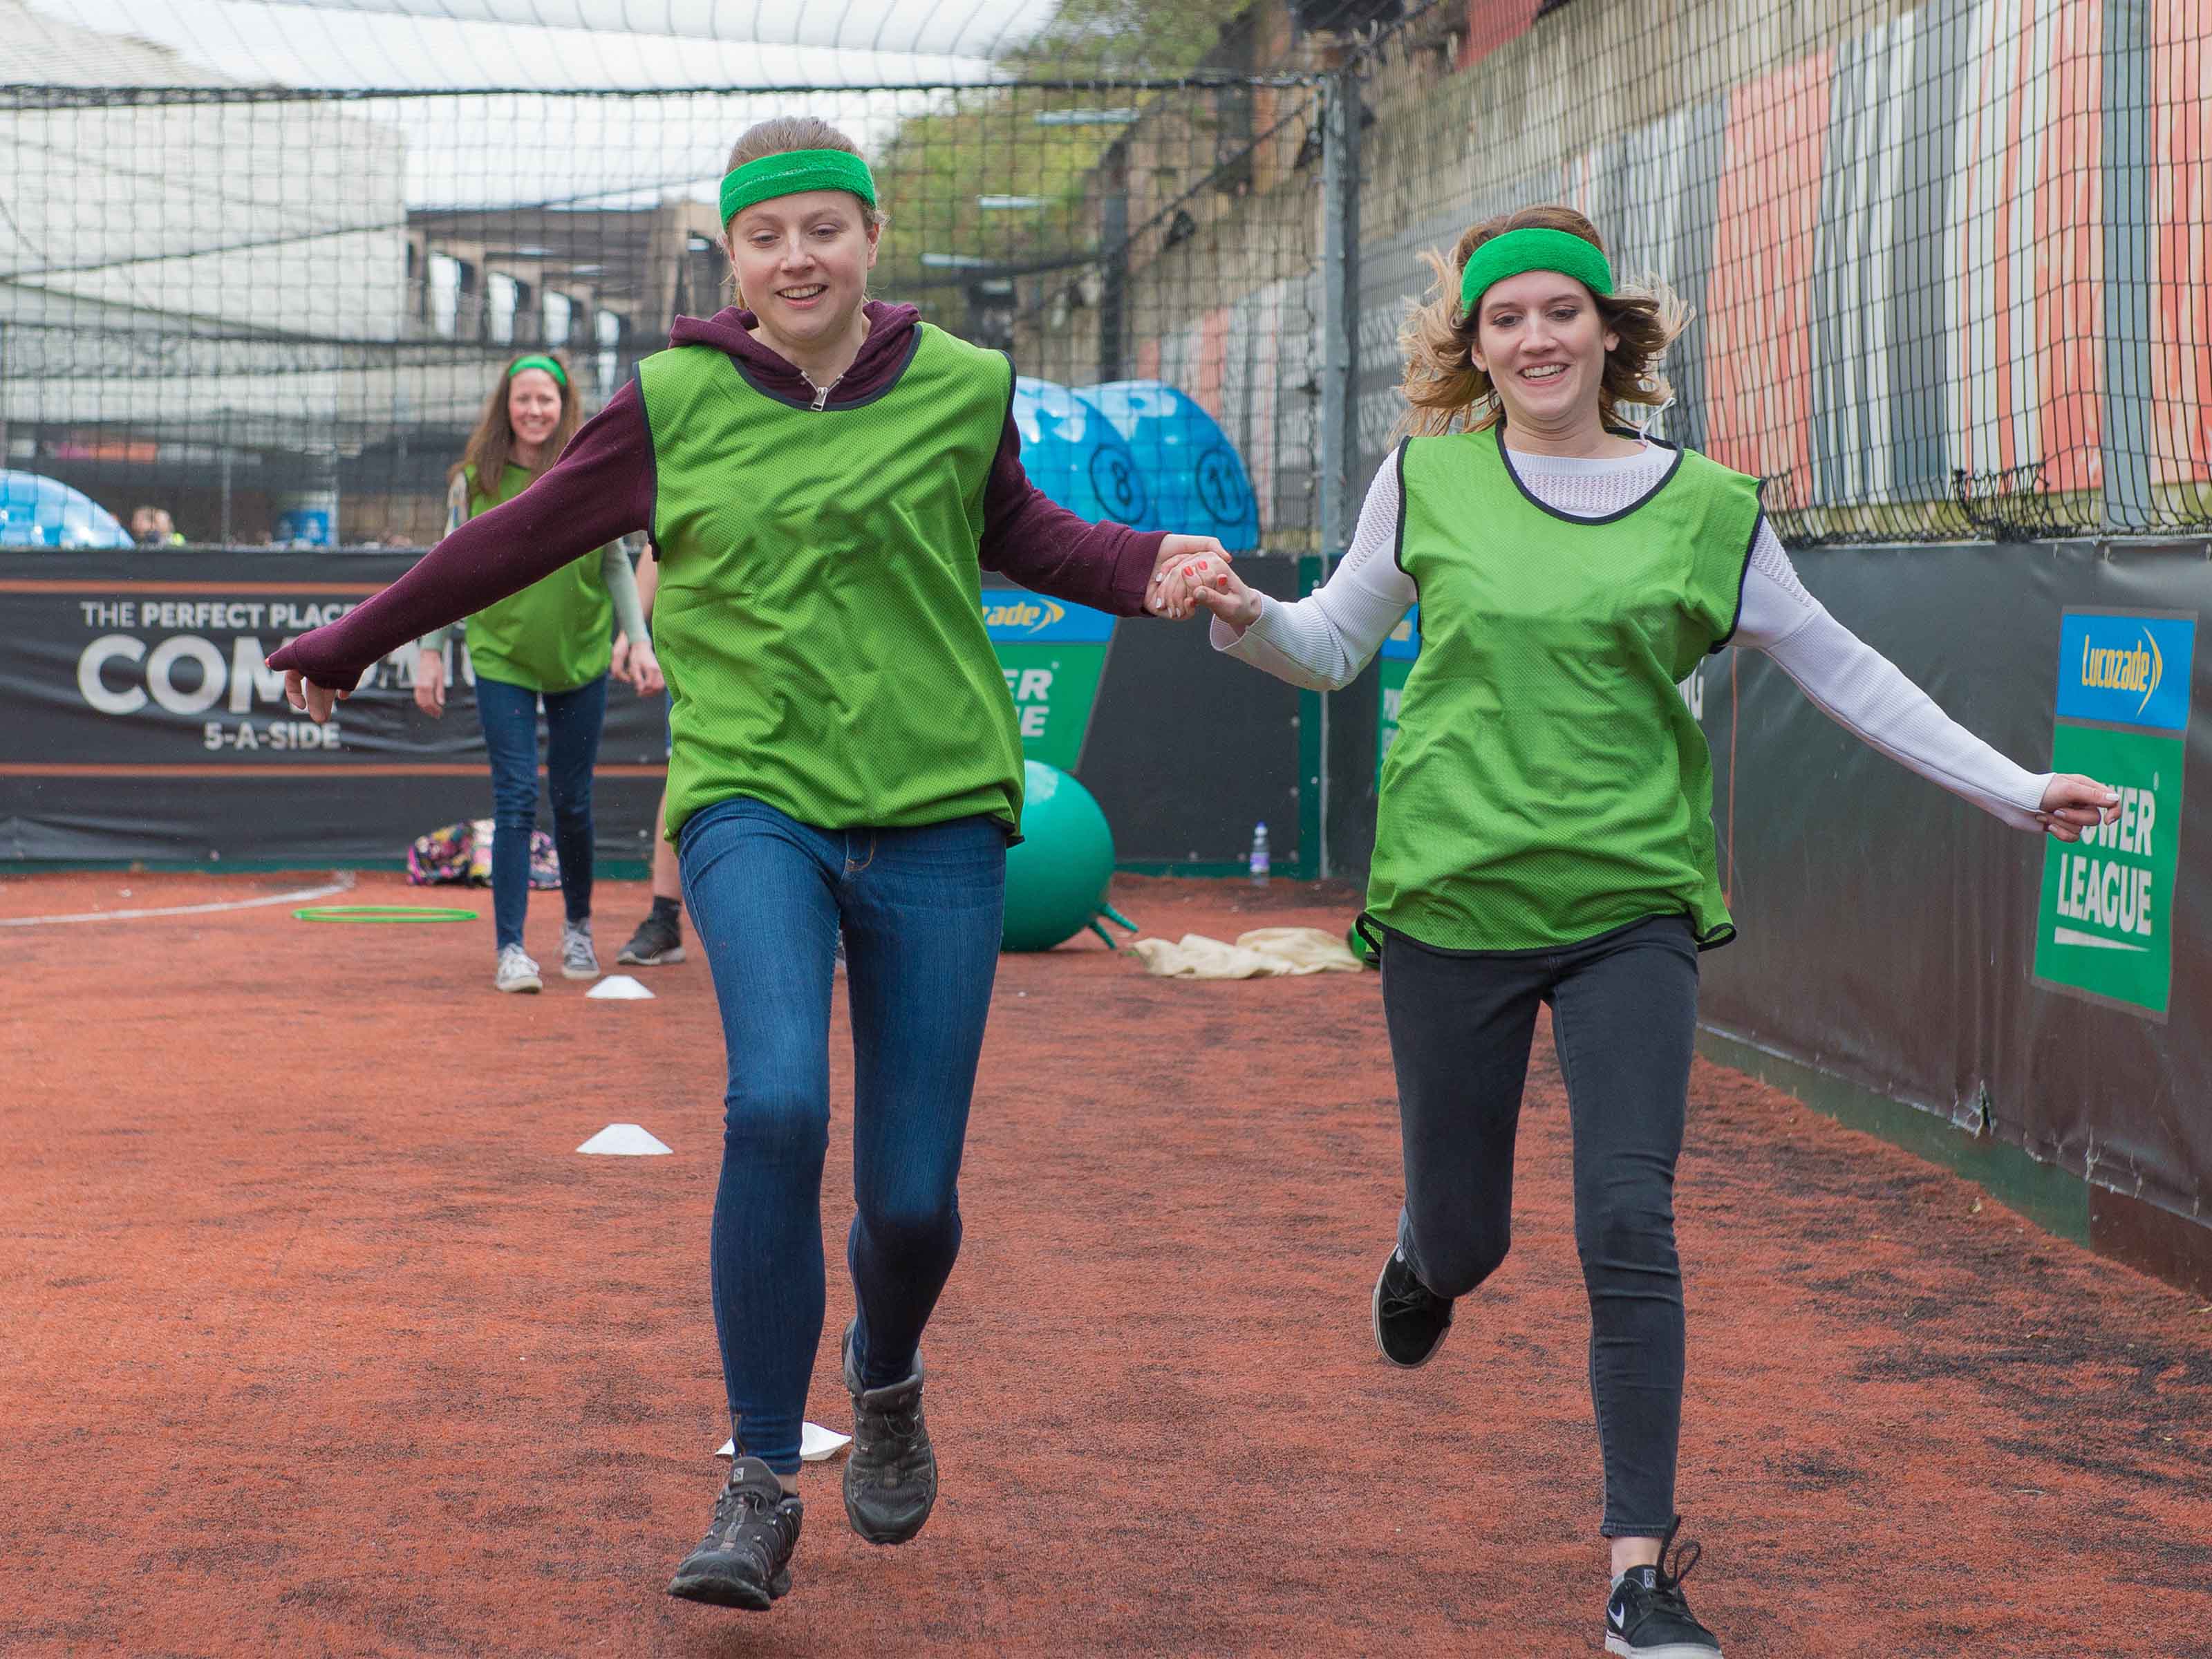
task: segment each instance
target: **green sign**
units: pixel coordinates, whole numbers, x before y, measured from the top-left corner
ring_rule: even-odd
[[[1016,704],[1024,757],[1071,773],[1077,771],[1112,636],[1115,618],[1104,612],[1017,590],[989,588],[981,596],[984,619]]]
[[[2110,786],[2122,796],[2118,821],[2086,830],[2079,842],[2047,842],[2033,977],[2045,987],[2166,1017],[2171,992],[2171,909],[2184,812],[2185,736],[2195,618],[2071,611],[2063,621],[2052,770],[2087,775]]]
[[[1399,713],[1404,688],[1419,650],[1419,607],[1417,604],[1387,636],[1377,656],[1380,692],[1376,755],[1376,781],[1379,791],[1382,763],[1399,732]]]

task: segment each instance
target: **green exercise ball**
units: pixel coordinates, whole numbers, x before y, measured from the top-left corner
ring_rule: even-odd
[[[1025,793],[1021,829],[1024,839],[1007,853],[1003,947],[1007,951],[1047,951],[1090,927],[1114,944],[1097,918],[1113,914],[1107,902],[1115,856],[1111,830],[1103,810],[1087,789],[1073,776],[1052,766],[1030,760],[1025,763]]]

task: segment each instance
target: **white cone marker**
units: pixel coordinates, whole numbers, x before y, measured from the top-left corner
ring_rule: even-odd
[[[654,994],[630,975],[617,974],[600,978],[586,994],[586,1000],[653,1000]]]
[[[848,1444],[852,1437],[837,1433],[811,1421],[803,1424],[801,1454],[802,1461],[812,1462],[827,1461]],[[717,1450],[716,1456],[731,1457],[734,1455],[733,1441],[726,1441]]]
[[[670,1155],[672,1150],[637,1124],[611,1124],[579,1146],[576,1152],[585,1154],[624,1156]]]

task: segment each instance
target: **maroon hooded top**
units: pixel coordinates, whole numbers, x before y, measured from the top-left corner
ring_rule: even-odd
[[[641,400],[634,379],[579,430],[555,465],[522,494],[456,528],[400,579],[346,615],[285,645],[268,660],[273,668],[297,669],[319,686],[350,691],[370,665],[408,641],[464,617],[627,534],[651,531],[655,495],[654,459]],[[987,485],[979,562],[1027,588],[1118,615],[1139,615],[1164,536],[1113,523],[1091,524],[1058,507],[1030,483],[1019,460],[1020,439],[1010,413]],[[754,313],[729,307],[707,320],[679,316],[672,329],[671,345],[711,344],[738,361],[761,386],[811,402],[818,391],[793,364],[749,333]],[[905,360],[920,313],[911,305],[867,303],[868,335],[852,365],[831,385],[828,406],[860,403],[886,390]]]

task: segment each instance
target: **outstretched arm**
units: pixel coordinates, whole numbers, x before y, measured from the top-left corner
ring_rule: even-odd
[[[1202,571],[1194,578],[1198,598],[1212,614],[1212,637],[1215,648],[1305,690],[1334,691],[1355,679],[1418,597],[1418,587],[1395,562],[1400,497],[1397,455],[1394,453],[1376,473],[1363,505],[1352,546],[1321,588],[1297,602],[1283,602],[1253,592],[1231,572]]]
[[[2077,840],[2081,830],[2117,811],[2118,796],[2100,782],[2074,775],[2030,774],[1953,720],[1894,665],[1846,629],[1804,589],[1771,527],[1762,525],[1746,579],[1742,613],[1734,643],[1765,652],[1824,714],[1879,751],[2016,828]]]
[[[633,383],[582,428],[557,463],[520,495],[461,525],[398,580],[336,622],[291,641],[270,658],[270,666],[287,670],[287,696],[318,720],[325,716],[334,696],[349,692],[369,665],[393,649],[504,598],[626,534],[649,527],[653,497],[651,453],[641,404]]]
[[[1054,503],[1028,479],[1021,461],[1019,432],[1009,414],[986,489],[980,563],[1034,591],[1121,616],[1149,613],[1181,619],[1194,609],[1186,586],[1173,573],[1176,561],[1211,554],[1225,564],[1229,556],[1213,538],[1138,531],[1116,522],[1091,523]]]

